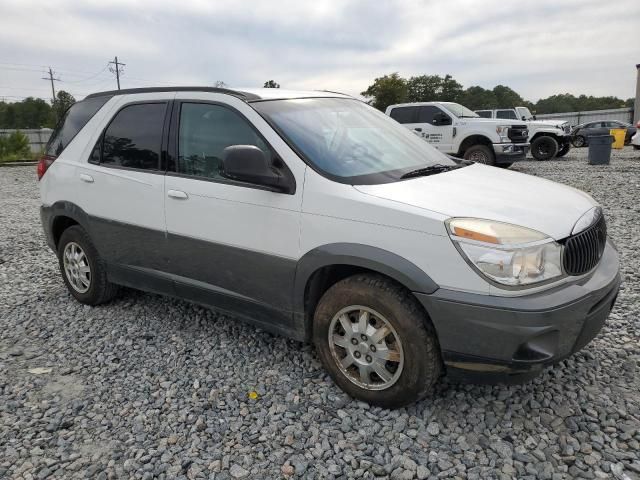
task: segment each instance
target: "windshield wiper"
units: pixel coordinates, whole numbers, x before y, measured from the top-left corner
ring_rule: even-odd
[[[413,170],[408,172],[404,174],[400,177],[402,179],[423,176],[428,176],[460,168],[467,165],[460,164],[456,165],[449,165],[435,164],[429,166]]]

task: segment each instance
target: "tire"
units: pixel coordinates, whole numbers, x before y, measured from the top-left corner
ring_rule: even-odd
[[[109,301],[116,296],[118,289],[117,285],[110,283],[107,279],[106,268],[87,232],[81,226],[75,225],[66,229],[61,235],[58,246],[58,257],[60,269],[66,286],[74,298],[81,303],[89,305],[98,305]],[[88,274],[85,272],[88,267]]]
[[[515,162],[507,162],[505,163],[500,163],[496,164],[496,166],[502,168],[506,169],[510,168],[513,164]]]
[[[570,150],[571,148],[571,144],[569,143],[565,143],[560,149],[556,155],[557,158],[562,157],[566,155]]]
[[[580,148],[586,146],[586,141],[585,137],[581,135],[576,135],[578,136],[573,137],[572,142],[573,146],[577,148]]]
[[[359,274],[335,283],[321,298],[314,314],[314,326],[313,339],[323,365],[337,385],[352,397],[382,408],[397,408],[414,402],[426,396],[442,373],[442,363],[436,335],[428,319],[415,298],[402,287],[382,276],[365,274]],[[366,312],[366,335],[359,334],[360,316]],[[387,326],[387,335],[378,340],[374,334],[384,332],[383,326]],[[381,376],[369,369],[380,370],[380,364],[384,370]],[[340,364],[341,359],[350,363],[344,369]]]
[[[558,152],[559,147],[558,143],[555,138],[548,136],[544,135],[536,138],[531,144],[531,152],[533,157],[537,160],[541,161],[545,161],[555,157]]]
[[[633,148],[636,150],[640,150],[640,145],[633,145]]]
[[[495,155],[492,149],[484,145],[478,144],[480,145],[474,145],[468,148],[464,153],[463,158],[474,162],[493,166],[495,163]]]

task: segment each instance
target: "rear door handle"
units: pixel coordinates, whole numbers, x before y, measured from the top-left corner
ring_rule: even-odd
[[[94,178],[90,175],[82,173],[79,176],[79,178],[83,181],[87,183],[92,183],[94,182]]]
[[[167,190],[167,195],[172,198],[179,199],[188,199],[188,194],[185,192],[177,190]]]

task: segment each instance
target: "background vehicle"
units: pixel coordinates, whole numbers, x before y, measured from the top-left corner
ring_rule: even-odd
[[[570,127],[568,122],[564,120],[537,120],[527,107],[516,107],[511,109],[478,110],[475,112],[484,118],[505,119],[518,119],[526,122],[529,132],[528,140],[531,144],[531,154],[537,160],[548,160],[554,157],[561,157],[567,154],[571,147],[571,140]]]
[[[54,133],[38,169],[42,222],[49,246],[57,255],[61,275],[71,295],[82,304],[96,305],[113,299],[120,285],[175,296],[234,314],[229,320],[243,319],[270,331],[315,344],[321,361],[337,385],[354,397],[389,409],[424,398],[444,370],[534,376],[545,366],[580,349],[598,333],[612,306],[620,283],[617,251],[607,239],[605,218],[596,202],[583,192],[536,177],[465,162],[455,162],[376,109],[348,96],[325,92],[297,92],[275,89],[241,91],[211,88],[186,87],[124,90],[94,94],[72,106]]]
[[[421,102],[392,105],[387,108],[385,113],[417,134],[440,151],[480,163],[508,167],[515,161],[524,159],[529,146],[527,126],[519,121],[483,119],[464,106],[450,102]]]
[[[629,144],[632,136],[636,133],[637,128],[627,123],[616,120],[604,120],[585,123],[577,126],[572,130],[572,142],[575,147],[582,147],[588,145],[589,136],[596,134],[600,134],[610,129],[623,128],[627,130],[627,133],[625,137],[625,144]]]
[[[631,139],[631,143],[636,150],[640,150],[640,130],[638,131],[637,131]]]

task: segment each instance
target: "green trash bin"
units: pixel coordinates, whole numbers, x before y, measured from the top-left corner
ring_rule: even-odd
[[[614,138],[612,135],[606,134],[608,135],[593,135],[589,136],[589,149],[588,154],[589,164],[594,165],[598,165],[609,164],[611,155],[612,145]]]

